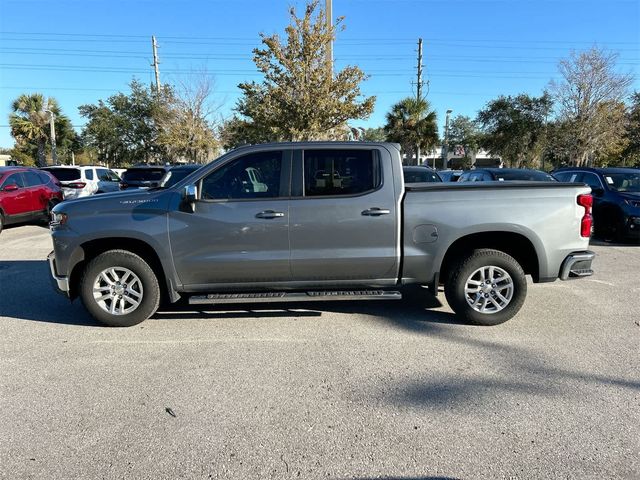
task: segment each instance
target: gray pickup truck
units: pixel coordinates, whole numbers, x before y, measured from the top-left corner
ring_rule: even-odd
[[[204,304],[401,299],[404,285],[423,285],[436,294],[441,283],[448,303],[456,313],[468,321],[483,325],[496,325],[513,317],[523,305],[527,289],[526,274],[538,283],[591,275],[592,252],[587,250],[591,228],[591,194],[588,186],[555,182],[506,182],[404,184],[400,148],[390,143],[315,142],[258,145],[239,148],[202,167],[172,187],[102,195],[65,202],[53,208],[51,227],[54,250],[48,257],[55,287],[72,299],[79,296],[92,316],[110,326],[132,326],[154,315],[162,298],[173,303],[184,297],[192,304]]]

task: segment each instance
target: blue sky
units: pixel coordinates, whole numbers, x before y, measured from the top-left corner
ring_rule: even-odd
[[[596,45],[619,52],[619,70],[635,74],[634,89],[640,90],[640,0],[561,1],[367,0],[333,0],[334,16],[345,16],[346,30],[339,34],[335,47],[336,68],[355,63],[372,77],[362,85],[365,94],[377,96],[376,108],[369,120],[352,122],[356,126],[381,126],[392,103],[415,92],[417,38],[424,38],[425,90],[442,126],[445,110],[472,116],[489,101],[498,96],[526,92],[538,96],[557,72],[557,61],[572,52]],[[0,0],[0,147],[10,147],[13,143],[7,126],[11,100],[21,93],[39,92],[56,98],[78,128],[86,121],[78,115],[77,107],[125,90],[133,75],[147,83],[152,81],[150,35],[156,35],[159,45],[161,81],[171,82],[205,69],[214,77],[222,115],[230,115],[238,94],[237,84],[243,80],[258,79],[250,50],[259,45],[259,32],[281,33],[288,22],[288,6],[303,7],[303,0],[129,0],[60,0],[54,1]]]

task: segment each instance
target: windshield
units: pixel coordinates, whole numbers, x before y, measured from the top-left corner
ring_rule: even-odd
[[[197,168],[190,169],[184,168],[170,170],[167,174],[166,174],[160,184],[160,187],[167,188],[171,187],[176,184],[187,176],[194,172]]]
[[[69,168],[50,168],[46,169],[49,173],[56,177],[60,181],[74,181],[80,179],[81,175],[79,169]]]
[[[404,170],[404,179],[405,183],[412,183],[435,182],[441,182],[441,180],[437,173],[424,169],[424,171],[408,170]]]
[[[620,192],[640,192],[640,172],[632,172],[628,173],[606,173],[603,175],[605,180],[611,189]]]
[[[499,172],[495,173],[495,176],[498,181],[556,181],[556,179],[550,175],[544,172],[525,170],[519,171],[513,171]]]
[[[122,177],[123,181],[127,182],[138,181],[159,181],[163,177],[165,173],[165,169],[154,169],[150,168],[148,169],[130,169],[125,172]]]

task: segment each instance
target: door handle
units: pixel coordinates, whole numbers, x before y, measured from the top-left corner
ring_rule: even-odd
[[[362,215],[367,216],[377,216],[389,214],[391,213],[389,209],[384,209],[376,207],[372,207],[372,208],[362,211]]]
[[[256,213],[256,218],[269,219],[284,217],[284,213],[282,212],[278,212],[271,210],[266,210],[268,211],[263,211],[257,214]]]

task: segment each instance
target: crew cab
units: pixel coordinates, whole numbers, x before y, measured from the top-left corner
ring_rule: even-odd
[[[593,253],[587,250],[591,228],[591,194],[588,186],[555,182],[404,183],[400,149],[395,143],[311,142],[255,145],[231,151],[168,188],[129,191],[71,201],[54,207],[51,228],[54,250],[48,258],[55,287],[72,299],[79,297],[95,319],[112,326],[132,326],[152,316],[162,297],[173,303],[184,297],[191,304],[208,304],[337,300],[381,300],[402,298],[404,285],[424,285],[436,295],[441,284],[450,307],[462,318],[481,325],[494,325],[512,318],[523,305],[527,289],[526,274],[537,283],[592,275]]]

